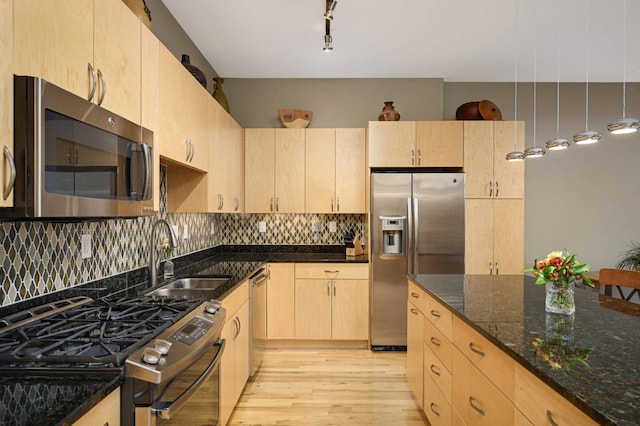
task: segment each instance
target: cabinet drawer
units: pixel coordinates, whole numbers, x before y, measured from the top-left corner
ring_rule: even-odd
[[[518,364],[515,368],[515,405],[530,422],[536,425],[541,424],[556,424],[560,426],[571,425],[596,425],[597,423],[568,401],[536,377]]]
[[[452,372],[452,342],[434,325],[429,321],[424,321],[424,342],[440,361],[447,371]]]
[[[295,279],[368,279],[368,264],[329,263],[295,263]]]
[[[458,350],[453,348],[453,370],[452,400],[454,409],[459,413],[463,421],[468,425],[489,425],[493,426],[500,425],[512,425],[514,421],[514,406],[512,402]]]
[[[410,280],[408,282],[408,300],[418,309],[425,315],[426,300],[428,296],[426,294],[421,288]]]
[[[447,398],[441,393],[436,384],[435,384],[426,368],[425,367],[424,378],[424,411],[428,418],[429,422],[432,426],[444,425],[448,426],[452,424],[452,408]]]
[[[466,324],[457,317],[453,319],[453,344],[512,401],[514,400],[514,360],[496,346]]]
[[[452,312],[447,308],[431,296],[427,296],[425,306],[426,311],[424,311],[425,317],[428,319],[450,340],[452,339]]]
[[[451,402],[452,377],[450,372],[445,368],[443,363],[433,352],[425,342],[424,346],[423,357],[423,362],[425,373],[425,378],[428,374],[434,383],[435,383],[448,402]],[[425,404],[425,412],[429,406]]]
[[[75,426],[89,426],[99,424],[115,426],[120,424],[120,388],[117,388],[91,409],[72,425]]]
[[[222,305],[226,310],[226,320],[229,320],[231,317],[248,299],[249,294],[248,291],[249,288],[248,281],[245,281],[231,293],[226,296],[222,299]]]

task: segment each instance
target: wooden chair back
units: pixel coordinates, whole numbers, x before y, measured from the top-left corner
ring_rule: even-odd
[[[612,285],[640,289],[640,271],[604,268],[599,271],[599,281],[600,285]]]

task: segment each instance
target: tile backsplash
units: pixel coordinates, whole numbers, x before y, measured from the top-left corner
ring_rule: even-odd
[[[38,221],[0,222],[0,307],[17,302],[146,266],[148,262],[150,246],[149,236],[153,223],[161,217],[173,225],[178,225],[181,235],[185,224],[189,230],[188,239],[179,238],[179,246],[171,256],[177,257],[220,245],[272,244],[277,245],[340,245],[345,230],[353,229],[357,234],[366,238],[366,215],[276,214],[263,214],[166,213],[166,172],[161,166],[160,209],[154,216],[125,219],[93,220],[65,223],[57,223]],[[91,234],[92,256],[86,259],[81,258],[80,247],[82,234]],[[337,233],[330,232],[328,224],[336,221]],[[265,222],[265,232],[259,232],[260,222]],[[161,235],[155,246],[165,235]]]

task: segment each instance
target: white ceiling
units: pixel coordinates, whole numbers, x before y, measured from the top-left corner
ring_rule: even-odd
[[[342,0],[338,0],[331,28],[334,49],[331,53],[323,52],[325,0],[162,0],[219,75],[232,78],[440,78],[453,82],[493,82],[522,81],[554,82],[558,80],[557,44],[560,49],[560,82],[605,82],[640,81],[640,25],[636,22],[640,12],[640,0]],[[623,36],[623,8],[626,1],[627,14],[626,37]],[[623,43],[627,39],[625,68]]]

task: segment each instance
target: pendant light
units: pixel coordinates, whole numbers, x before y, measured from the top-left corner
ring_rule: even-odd
[[[537,134],[536,136],[537,126],[537,45],[535,37],[534,39],[534,60],[533,83],[533,132],[534,146],[526,148],[524,153],[526,158],[539,158],[545,155],[546,151],[543,147],[537,147],[536,142]],[[534,18],[533,22],[534,30],[535,35],[536,28],[537,0],[534,0]]]
[[[594,131],[589,131],[588,126],[589,84],[589,37],[590,33],[589,16],[589,0],[585,0],[586,6],[586,41],[586,71],[585,94],[585,131],[575,134],[572,139],[577,144],[584,145],[598,142],[602,137],[601,133]]]
[[[556,0],[556,50],[557,72],[556,109],[556,137],[548,140],[545,145],[548,150],[563,150],[568,148],[571,143],[568,139],[562,138],[559,135],[560,109],[560,60],[559,37],[559,4],[560,0]]]
[[[517,95],[518,81],[518,40],[519,36],[518,25],[518,0],[515,0],[515,15],[516,37],[514,52],[515,52],[514,69],[515,67],[514,76],[514,147],[514,151],[507,154],[505,159],[510,162],[516,162],[521,161],[525,159],[525,155],[522,151],[517,151],[517,111],[518,99]]]
[[[613,134],[624,134],[636,132],[640,126],[640,122],[636,119],[630,118],[626,118],[626,0],[623,0],[623,60],[623,103],[622,118],[612,123],[608,124],[607,129]]]

